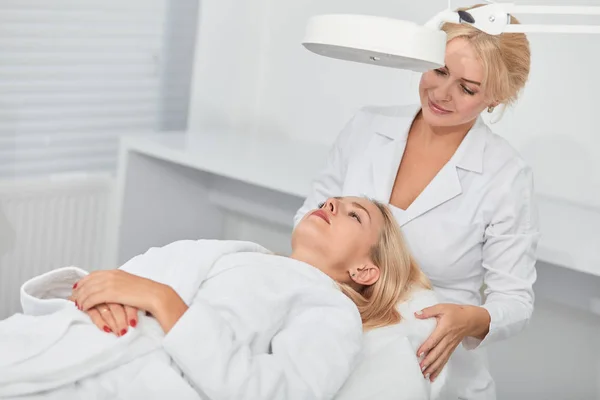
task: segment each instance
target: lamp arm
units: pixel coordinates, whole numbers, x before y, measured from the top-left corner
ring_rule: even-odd
[[[510,13],[521,14],[565,15],[600,15],[600,7],[596,6],[522,6],[512,5]],[[536,32],[543,33],[572,33],[595,34],[600,34],[600,26],[596,25],[530,25],[524,24],[522,25],[507,25],[504,31],[507,32],[532,33]]]
[[[520,14],[535,14],[558,15],[600,15],[600,7],[596,6],[526,6],[522,5],[508,4],[507,8],[509,13]]]
[[[535,32],[544,33],[600,33],[600,26],[588,25],[543,25],[510,24],[510,14],[517,14],[560,15],[600,15],[600,7],[588,6],[523,6],[512,3],[493,3],[482,7],[469,10],[469,13],[475,21],[473,26],[489,34],[496,35],[506,32],[517,33],[531,33]]]

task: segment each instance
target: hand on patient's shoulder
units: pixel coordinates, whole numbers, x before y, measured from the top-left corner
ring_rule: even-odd
[[[415,313],[425,308],[434,306],[440,303],[436,293],[432,290],[424,289],[414,290],[409,299],[399,304],[398,309],[402,317],[401,324],[405,324],[411,344],[417,348],[427,339],[436,328],[437,322],[434,318],[430,319],[419,319],[415,317]]]

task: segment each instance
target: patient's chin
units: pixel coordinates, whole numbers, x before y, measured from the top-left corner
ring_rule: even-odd
[[[325,255],[326,254],[331,254],[331,241],[325,234],[322,228],[313,224],[308,223],[303,225],[298,225],[294,231],[292,237],[292,247],[297,248],[301,247],[305,249],[310,249],[311,252]]]
[[[292,244],[300,244],[305,245],[306,241],[311,241],[311,238],[315,236],[316,234],[314,227],[312,227],[304,220],[298,224],[292,233]]]
[[[328,230],[329,225],[324,221],[318,217],[310,216],[300,222],[296,228],[294,234],[314,240],[325,240],[325,234]]]

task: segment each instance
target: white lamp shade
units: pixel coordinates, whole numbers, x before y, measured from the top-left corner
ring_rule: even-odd
[[[311,17],[308,22],[304,39],[302,44],[310,51],[320,55],[338,59],[421,72],[441,67],[445,64],[444,60],[446,44],[446,32],[430,29],[412,22],[383,17],[360,15],[320,15]]]

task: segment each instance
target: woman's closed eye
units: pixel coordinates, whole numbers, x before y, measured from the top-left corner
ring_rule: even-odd
[[[361,218],[360,217],[356,212],[352,211],[348,213],[348,215],[353,218],[357,220],[358,222],[362,224]]]
[[[471,96],[473,96],[477,93],[471,90],[467,87],[465,85],[461,85],[463,92]]]
[[[462,84],[461,85],[461,90],[466,94],[471,95],[469,96],[474,96],[477,92],[474,91],[467,87],[466,85]],[[442,76],[447,76],[448,74],[449,73],[445,70],[443,69],[435,69],[434,71],[437,75]]]

